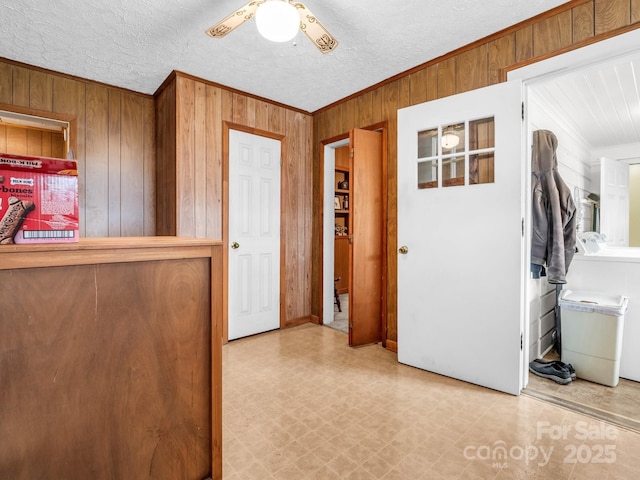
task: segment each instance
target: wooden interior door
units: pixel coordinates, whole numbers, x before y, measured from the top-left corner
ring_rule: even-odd
[[[603,157],[600,161],[600,209],[600,232],[605,234],[608,246],[629,246],[629,165],[623,162]]]
[[[350,145],[352,152],[350,161],[351,183],[351,224],[349,258],[350,265],[349,272],[349,346],[356,346],[379,342],[381,338],[383,269],[383,235],[384,215],[382,190],[383,172],[382,132],[355,129],[350,132]]]

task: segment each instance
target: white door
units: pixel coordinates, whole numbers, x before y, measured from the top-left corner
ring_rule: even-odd
[[[605,234],[608,246],[628,246],[629,220],[629,167],[626,163],[602,157],[600,167],[601,174],[600,183],[601,201],[600,222],[600,232]]]
[[[524,171],[524,157],[522,149],[521,82],[508,82],[402,109],[398,113],[398,356],[400,362],[444,375],[512,394],[519,394],[521,387],[524,278]]]
[[[280,174],[281,166],[280,141],[234,130],[229,130],[229,228],[228,245],[228,339],[231,340],[279,328],[280,324],[279,285],[280,271]]]

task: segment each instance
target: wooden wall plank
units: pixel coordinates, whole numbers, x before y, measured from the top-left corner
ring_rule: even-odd
[[[361,95],[356,98],[356,110],[358,114],[358,118],[357,125],[361,127],[370,125],[374,123],[373,116],[373,97],[372,92],[368,92],[362,95]]]
[[[411,94],[410,81],[408,76],[404,76],[398,80],[398,108],[403,108],[411,105]],[[435,70],[435,88],[437,93],[437,66],[434,66],[431,70]],[[327,120],[330,121],[330,118]]]
[[[156,96],[156,140],[157,156],[156,179],[156,234],[161,235],[177,235],[177,214],[176,210],[177,200],[177,186],[176,173],[177,155],[176,128],[177,123],[176,100],[177,81],[174,77],[162,91]]]
[[[284,259],[280,259],[284,267],[284,278],[282,284],[285,289],[282,296],[285,315],[285,324],[295,324],[301,318],[308,317],[310,312],[310,281],[311,225],[312,219],[311,202],[312,183],[310,173],[311,119],[299,112],[287,110],[287,140],[284,144],[286,149],[282,170],[282,207],[281,230],[283,234],[281,240],[284,246]]]
[[[298,152],[301,159],[304,159],[304,167],[299,168],[301,175],[300,180],[302,192],[301,204],[299,209],[303,218],[303,234],[300,238],[302,256],[299,264],[301,284],[294,294],[301,296],[297,300],[296,319],[309,318],[311,313],[311,289],[312,265],[311,261],[312,253],[312,244],[311,237],[313,230],[313,171],[312,167],[313,159],[312,153],[313,149],[313,117],[297,112],[301,128],[298,138],[300,143]],[[376,111],[374,107],[374,116]]]
[[[195,80],[179,76],[177,84],[176,101],[177,107],[176,113],[177,119],[176,129],[177,173],[176,180],[177,202],[179,206],[176,211],[177,219],[177,235],[191,237],[195,236],[195,211],[194,178],[195,174],[194,127],[194,114]]]
[[[462,53],[457,57],[456,66],[456,92],[460,93],[487,86],[489,82],[488,77],[488,47],[486,43],[471,50]]]
[[[457,89],[456,82],[456,58],[454,57],[441,61],[438,65],[437,77],[438,79],[438,97],[440,98],[455,94]]]
[[[64,137],[62,133],[51,133],[51,147],[49,155],[55,158],[66,158],[66,147]]]
[[[55,156],[52,152],[52,146],[53,138],[52,132],[41,132],[42,141],[41,156],[53,157]]]
[[[246,114],[245,112],[246,117],[244,120],[244,125],[251,127],[255,127],[256,121],[256,114],[255,110],[256,106],[256,99],[252,97],[245,97],[245,104]]]
[[[12,84],[13,86],[12,99],[11,103],[18,106],[27,107],[29,106],[29,92],[30,86],[29,78],[30,80],[29,70],[22,67],[14,66],[12,69],[12,73],[13,79]]]
[[[640,22],[640,0],[631,0],[631,23],[634,24]]]
[[[516,38],[516,62],[523,62],[532,58],[533,56],[533,26],[529,25],[519,30],[517,30],[515,34]]]
[[[503,68],[514,63],[516,58],[516,37],[513,33],[499,38],[489,43],[488,60],[488,81],[491,86],[502,81],[501,74]]]
[[[7,104],[13,104],[13,84],[12,65],[0,61],[0,103]]]
[[[122,232],[121,223],[121,111],[122,94],[120,91],[108,90],[108,123],[107,144],[108,172],[108,236],[121,236]]]
[[[300,187],[295,164],[297,160],[297,146],[295,141],[285,143],[284,147],[281,177],[281,189],[288,194],[281,196],[281,238],[283,256],[281,263],[286,274],[281,281],[281,286],[284,290],[281,294],[282,310],[286,319],[295,319],[296,312],[294,295],[300,272],[299,264],[293,260],[300,255],[299,233],[298,229],[300,218],[296,202]],[[298,128],[295,113],[287,111],[286,115],[287,135],[294,137]]]
[[[29,107],[32,108],[45,111],[51,111],[53,107],[53,100],[52,96],[53,92],[53,79],[52,75],[38,71],[30,71],[29,96]]]
[[[143,236],[143,217],[144,197],[143,192],[144,184],[143,175],[144,171],[143,144],[140,140],[143,135],[143,114],[142,101],[141,97],[131,96],[122,101],[121,118],[122,122],[121,139],[121,226],[122,236]]]
[[[572,41],[572,18],[571,11],[566,11],[554,16],[542,20],[533,25],[534,35],[534,57],[543,55],[570,45]]]
[[[284,134],[286,130],[286,109],[279,106],[270,104],[268,107],[268,111],[269,131],[280,134]]]
[[[142,139],[144,163],[143,168],[143,192],[144,202],[142,211],[143,217],[142,231],[145,236],[155,236],[156,228],[155,220],[156,216],[156,184],[155,180],[156,160],[155,129],[155,102],[151,99],[142,99],[143,107],[143,139]]]
[[[85,208],[86,215],[85,234],[91,237],[105,237],[109,235],[109,159],[108,155],[109,141],[108,131],[109,127],[109,93],[105,87],[94,85],[88,85],[86,91],[86,116],[87,120],[86,135],[86,152],[85,173],[86,183],[92,187],[87,190]]]
[[[207,150],[206,159],[207,195],[206,199],[207,215],[207,226],[206,237],[214,239],[222,239],[222,217],[219,213],[222,209],[222,142],[221,133],[223,129],[221,112],[222,100],[221,89],[217,87],[207,86],[206,96],[207,116]]]
[[[595,29],[596,35],[602,34],[630,24],[631,19],[631,13],[630,0],[595,0]]]
[[[247,106],[247,96],[235,93],[233,95],[233,117],[232,121],[237,124],[245,125],[248,121]]]
[[[4,125],[0,124],[0,153],[8,153],[7,148],[7,127]]]
[[[386,217],[387,243],[386,274],[387,284],[386,295],[387,309],[386,314],[387,324],[385,328],[388,332],[384,340],[391,336],[396,339],[397,311],[397,209],[397,184],[395,172],[397,171],[397,135],[391,132],[397,132],[397,111],[400,106],[400,82],[393,82],[382,89],[381,97],[383,102],[382,109],[382,114],[387,123],[387,171],[386,186],[387,194]],[[429,85],[435,85],[435,79],[431,81],[427,80]]]
[[[266,101],[255,100],[255,127],[260,130],[269,131],[269,103],[265,102]]]
[[[428,84],[427,73],[427,69],[422,69],[418,71],[413,73],[408,76],[411,102],[417,104],[422,103],[427,101],[427,92]]]
[[[593,2],[587,2],[572,9],[573,27],[573,43],[580,42],[593,37],[595,35],[594,24],[594,15],[595,15]]]
[[[39,156],[43,155],[43,150],[42,146],[43,140],[42,135],[42,131],[33,129],[26,129],[26,142],[27,144],[26,149],[27,155]]]
[[[381,96],[382,94],[380,89],[377,89],[370,92],[372,97],[372,110],[371,115],[372,123],[370,124],[375,124],[383,121],[382,110],[382,100]]]
[[[221,113],[223,121],[234,122],[234,94],[227,90],[222,90],[222,102]],[[284,120],[282,129],[284,129]]]
[[[438,69],[437,65],[426,67],[427,96],[426,100],[429,101],[437,98],[438,94]]]
[[[206,174],[207,170],[206,160],[207,156],[207,137],[211,134],[206,128],[206,119],[208,115],[206,99],[206,85],[200,82],[196,82],[194,92],[194,122],[193,126],[194,158],[194,189],[193,193],[194,197],[194,204],[195,226],[194,236],[197,238],[205,238],[207,229],[207,206],[206,202],[207,180]]]
[[[12,153],[20,155],[26,155],[28,151],[27,144],[27,130],[23,128],[17,127],[8,126],[6,130],[6,136],[7,150]]]
[[[355,128],[360,127],[358,120],[358,109],[356,98],[349,100],[342,105],[342,128],[338,133],[335,129],[331,132],[335,135],[338,135],[347,132],[351,128]],[[351,125],[351,127],[345,129],[345,125]]]

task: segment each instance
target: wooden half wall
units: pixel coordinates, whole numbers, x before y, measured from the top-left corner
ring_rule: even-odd
[[[74,150],[79,172],[80,236],[87,237],[148,236],[155,234],[155,144],[154,101],[153,97],[18,63],[10,60],[0,59],[0,110],[8,110],[67,121],[71,123],[70,143]],[[44,150],[39,154],[48,156],[50,151]]]
[[[173,235],[201,238],[222,239],[225,253],[227,246],[224,223],[226,212],[225,198],[226,184],[224,163],[228,154],[224,152],[225,134],[231,127],[254,133],[265,132],[282,139],[281,254],[281,327],[292,326],[309,320],[311,302],[312,188],[312,118],[310,114],[262,99],[179,72],[173,72],[156,93],[156,113],[158,160],[157,186],[158,190],[157,231],[158,235]]]
[[[381,122],[388,122],[387,152],[388,164],[387,190],[388,194],[387,215],[388,246],[387,271],[387,349],[397,349],[397,109],[498,83],[504,79],[504,70],[516,65],[538,61],[590,43],[599,41],[640,26],[640,0],[573,0],[568,3],[394,77],[314,113],[313,174],[316,179],[322,178],[320,159],[320,142],[343,135],[353,128],[362,128]],[[323,304],[320,295],[322,271],[322,193],[317,180],[314,184],[312,315],[318,315]]]

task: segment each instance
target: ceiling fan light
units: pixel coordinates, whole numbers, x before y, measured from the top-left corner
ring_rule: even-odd
[[[452,132],[447,132],[442,135],[442,144],[443,148],[447,149],[451,149],[455,147],[460,143],[460,139],[459,136]]]
[[[298,32],[300,24],[300,17],[298,13],[297,8],[286,1],[280,0],[269,0],[257,7],[255,15],[257,28],[260,34],[265,38],[271,41],[278,42],[284,42],[292,40]]]

